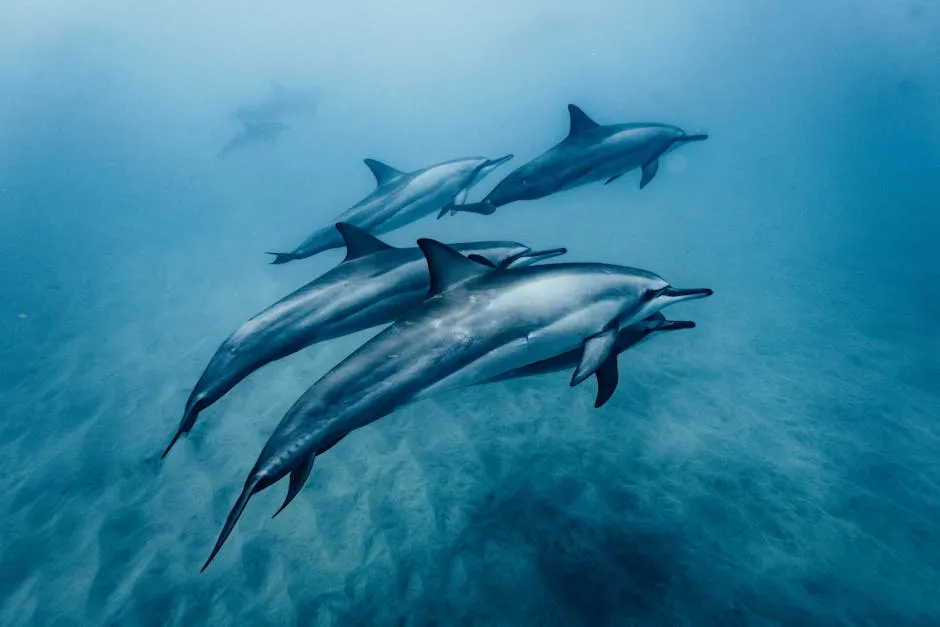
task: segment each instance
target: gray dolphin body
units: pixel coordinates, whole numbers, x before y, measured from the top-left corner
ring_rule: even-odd
[[[217,155],[219,159],[223,159],[233,152],[243,149],[251,145],[273,143],[279,138],[281,134],[290,127],[279,121],[260,122],[246,121],[243,125],[243,130],[226,144]]]
[[[193,428],[199,413],[219,400],[239,383],[261,367],[295,353],[314,344],[391,322],[422,302],[428,291],[429,277],[426,262],[419,248],[395,248],[351,225],[340,223],[335,227],[346,243],[347,256],[339,265],[250,318],[220,345],[191,392],[177,431],[164,453],[164,458],[179,438]],[[464,254],[478,256],[489,263],[521,266],[565,253],[563,248],[535,252],[521,243],[506,241],[481,241],[453,244],[454,248]]]
[[[668,321],[660,311],[656,313],[637,323],[621,329],[614,343],[611,353],[615,358],[610,359],[596,372],[597,390],[594,407],[599,409],[613,396],[619,382],[619,368],[616,356],[642,343],[654,335],[678,330],[695,328],[694,321]],[[577,366],[581,358],[581,350],[577,349],[500,374],[483,382],[488,383],[518,379],[572,369]]]
[[[372,193],[336,218],[333,222],[346,222],[373,234],[383,234],[418,220],[442,208],[465,199],[468,190],[495,168],[511,159],[512,154],[496,159],[476,157],[451,160],[410,172],[403,172],[374,159],[363,160],[376,179],[377,187]],[[343,246],[343,242],[334,228],[330,226],[317,230],[291,252],[271,252],[275,257],[272,263],[279,264],[310,257],[324,251]]]
[[[569,104],[569,134],[560,142],[533,160],[522,165],[507,176],[480,202],[454,205],[441,210],[438,219],[449,211],[451,215],[461,212],[492,214],[498,207],[519,201],[539,199],[553,194],[603,180],[610,183],[636,168],[642,168],[640,188],[644,188],[656,175],[662,155],[686,143],[707,140],[708,134],[689,134],[679,127],[656,123],[640,123],[600,125],[589,117],[576,105]]]
[[[296,401],[274,431],[257,459],[205,565],[205,570],[225,541],[252,496],[290,474],[290,485],[281,512],[305,484],[317,456],[326,452],[347,435],[413,402],[449,390],[473,385],[517,368],[580,348],[580,360],[570,383],[575,386],[609,363],[619,330],[637,322],[673,303],[711,295],[710,289],[682,290],[673,288],[659,276],[643,270],[600,263],[547,264],[520,268],[489,268],[434,240],[422,239],[417,241],[427,260],[430,278],[428,297],[421,306],[374,336],[323,376]]]

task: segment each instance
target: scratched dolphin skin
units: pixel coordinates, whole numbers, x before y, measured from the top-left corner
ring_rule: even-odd
[[[497,167],[511,159],[511,154],[495,159],[474,157],[451,160],[410,172],[403,172],[374,159],[365,159],[364,162],[374,175],[377,186],[372,193],[333,220],[333,222],[346,222],[374,235],[384,234],[414,222],[441,209],[464,201],[469,189]],[[273,264],[281,264],[310,257],[328,250],[341,247],[344,243],[331,224],[315,231],[290,252],[270,252],[274,257]]]
[[[691,134],[676,126],[657,123],[639,123],[600,125],[588,116],[577,105],[569,104],[569,133],[564,139],[539,156],[516,169],[499,182],[482,201],[442,208],[437,219],[448,213],[466,212],[490,215],[499,207],[519,201],[540,199],[556,193],[600,181],[609,184],[637,167],[643,171],[639,187],[644,188],[657,174],[661,156],[684,144],[706,140],[709,136],[703,133]]]
[[[412,402],[485,381],[506,372],[578,349],[581,355],[570,382],[573,387],[596,373],[615,356],[614,350],[620,331],[675,303],[710,296],[711,289],[676,289],[656,274],[644,270],[603,263],[557,263],[516,268],[496,266],[472,260],[444,244],[426,238],[417,240],[429,267],[430,285],[426,301],[366,342],[324,375],[295,402],[271,435],[250,473],[202,570],[208,566],[220,550],[252,496],[290,474],[289,488],[280,513],[296,496],[308,478],[316,457],[323,454],[353,431],[368,425]]]
[[[429,285],[427,265],[418,247],[396,248],[349,224],[339,223],[335,227],[346,245],[347,255],[340,264],[249,319],[220,345],[190,394],[178,430],[163,454],[164,458],[180,436],[192,429],[200,413],[219,400],[239,383],[261,367],[288,356],[314,344],[391,322],[409,310],[421,304]],[[456,250],[497,265],[521,266],[566,253],[564,248],[536,251],[521,243],[509,241],[480,241],[452,244]]]

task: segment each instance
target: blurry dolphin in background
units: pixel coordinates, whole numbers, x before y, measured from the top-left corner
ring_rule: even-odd
[[[553,194],[603,180],[608,184],[637,168],[643,169],[639,188],[644,188],[655,176],[658,170],[660,157],[681,145],[708,139],[708,134],[688,134],[679,127],[656,123],[640,123],[600,125],[589,117],[576,105],[569,104],[569,133],[563,140],[536,158],[522,165],[499,182],[482,201],[447,207],[439,211],[438,220],[447,213],[467,212],[490,215],[499,207],[518,201],[539,199]]]
[[[189,396],[179,428],[164,453],[164,458],[180,436],[192,429],[200,413],[219,400],[245,378],[265,365],[286,357],[314,344],[391,322],[421,304],[429,289],[428,265],[418,247],[402,248],[393,247],[350,224],[340,223],[335,226],[346,246],[346,257],[339,265],[268,307],[245,322],[220,345]],[[510,241],[481,241],[451,244],[454,249],[496,266],[520,267],[566,253],[564,248],[536,251],[523,244]]]
[[[463,201],[470,189],[494,169],[512,158],[511,154],[495,159],[473,157],[450,160],[410,172],[403,172],[375,159],[365,159],[364,162],[376,179],[377,187],[371,194],[331,221],[331,225],[317,230],[291,252],[268,252],[275,257],[272,264],[281,264],[310,257],[319,253],[343,246],[343,240],[332,224],[336,222],[346,222],[375,235],[386,233],[416,221],[440,209]]]
[[[283,132],[289,128],[286,124],[276,121],[269,122],[244,122],[242,131],[227,143],[217,155],[218,159],[223,159],[231,153],[256,144],[270,144],[275,142]]]
[[[496,267],[472,260],[440,242],[424,238],[417,241],[427,261],[430,283],[427,299],[420,306],[370,339],[321,377],[291,407],[269,439],[250,472],[202,570],[210,564],[224,544],[252,496],[290,475],[289,487],[280,513],[297,495],[309,477],[315,460],[352,432],[366,426],[415,401],[476,384],[512,370],[576,350],[581,353],[570,383],[576,386],[617,358],[613,351],[621,329],[634,324],[675,303],[711,296],[711,289],[677,289],[652,272],[618,265],[595,263],[559,263],[516,268]]]
[[[320,89],[305,91],[299,91],[288,88],[276,81],[271,81],[271,93],[268,98],[257,103],[240,107],[235,112],[236,117],[243,122],[268,122],[294,116],[308,116],[315,113],[325,92]]]

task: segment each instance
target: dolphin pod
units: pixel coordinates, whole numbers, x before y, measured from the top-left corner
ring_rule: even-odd
[[[553,194],[603,180],[608,185],[638,167],[642,170],[640,190],[650,183],[658,172],[660,158],[665,154],[689,142],[703,141],[709,137],[706,133],[689,134],[679,127],[657,123],[640,123],[600,125],[588,116],[577,105],[569,104],[569,132],[564,139],[531,161],[522,165],[508,175],[480,202],[463,204],[442,208],[437,218],[460,212],[491,214],[499,207],[519,201],[540,199]]]
[[[246,321],[219,346],[188,398],[179,428],[164,453],[164,458],[179,438],[192,429],[200,412],[215,403],[249,375],[264,366],[314,344],[391,322],[421,302],[428,289],[429,281],[427,267],[419,248],[395,248],[350,224],[338,223],[335,228],[347,247],[346,257],[339,265],[278,301]],[[521,243],[508,241],[482,241],[452,244],[453,248],[464,254],[474,255],[497,265],[520,266],[565,253],[561,248],[536,252]]]
[[[346,222],[372,234],[383,234],[399,228],[441,209],[450,207],[466,198],[468,190],[495,168],[511,159],[512,154],[495,159],[474,157],[451,160],[410,172],[403,172],[375,159],[363,160],[376,179],[377,187],[372,193],[336,218],[333,222]],[[328,250],[341,247],[344,243],[332,225],[316,230],[291,252],[270,252],[274,256],[273,265],[309,257]]]
[[[445,244],[423,236],[410,248],[394,248],[375,236],[409,225],[436,211],[438,218],[459,213],[492,214],[498,207],[525,200],[534,200],[599,181],[612,182],[639,168],[641,190],[656,176],[662,156],[687,143],[705,140],[708,136],[663,123],[598,124],[575,105],[568,104],[569,129],[565,139],[504,177],[480,202],[466,202],[470,189],[513,156],[459,158],[406,173],[374,159],[363,160],[377,181],[374,191],[288,252],[272,252],[275,266],[345,246],[346,256],[341,263],[249,319],[220,345],[188,397],[181,422],[163,456],[193,427],[199,415],[256,370],[320,342],[374,327],[385,326],[327,371],[298,398],[275,427],[248,474],[202,570],[214,561],[253,496],[289,476],[285,497],[275,517],[296,498],[308,480],[315,461],[350,434],[413,403],[474,386],[489,385],[568,370],[572,388],[592,377],[597,381],[593,407],[603,409],[619,387],[619,355],[658,335],[697,326],[692,320],[667,320],[662,310],[675,304],[712,296],[711,288],[678,289],[654,272],[625,265],[587,261],[541,262],[568,252],[564,247],[538,251],[516,241],[483,241]]]
[[[559,263],[513,268],[473,260],[437,241],[424,238],[417,241],[427,261],[430,283],[426,301],[359,347],[327,373],[301,396],[274,430],[251,471],[203,569],[215,558],[252,496],[290,474],[288,492],[279,513],[296,497],[308,478],[316,457],[326,452],[352,431],[366,426],[415,401],[479,383],[509,371],[576,350],[582,353],[570,380],[573,387],[594,374],[600,383],[618,359],[614,350],[620,331],[677,302],[711,296],[710,288],[677,289],[654,273],[624,266],[596,263]]]

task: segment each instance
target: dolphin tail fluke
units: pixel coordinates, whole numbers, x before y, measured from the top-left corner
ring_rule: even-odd
[[[179,428],[171,440],[169,444],[161,456],[161,459],[165,459],[168,454],[172,448],[182,435],[185,431],[181,428]]]
[[[452,201],[441,208],[437,216],[438,220],[445,216],[445,215],[449,213],[453,214],[455,205]]]
[[[271,262],[272,265],[278,265],[290,262],[299,258],[292,253],[270,252],[265,253],[274,256],[274,258]]]
[[[246,482],[244,487],[238,499],[230,512],[216,543],[209,557],[199,572],[203,572],[209,565],[218,553],[227,539],[244,510],[252,495],[261,490],[260,481],[253,473]]]
[[[497,208],[490,202],[485,200],[479,202],[456,205],[449,205],[443,209],[438,216],[439,220],[448,209],[452,216],[460,212],[475,213],[483,215],[490,215],[494,213]]]
[[[273,514],[272,519],[282,512],[294,499],[301,490],[308,479],[312,469],[316,455],[311,455],[299,466],[292,471],[290,475],[288,492],[284,501],[278,510]]]
[[[194,425],[200,412],[207,406],[202,397],[198,397],[191,398],[186,407],[183,418],[175,434],[160,459],[164,459],[172,448],[182,435],[189,432]]]

